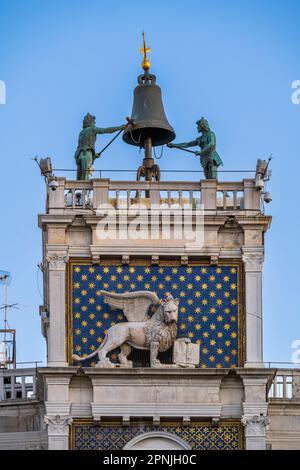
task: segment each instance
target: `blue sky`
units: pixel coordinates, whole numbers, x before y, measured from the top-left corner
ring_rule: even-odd
[[[292,82],[300,78],[299,41],[300,2],[291,0],[279,1],[187,1],[112,2],[73,0],[0,0],[0,79],[5,81],[7,89],[7,105],[0,105],[1,204],[0,269],[10,270],[13,276],[8,299],[21,305],[21,310],[12,310],[9,317],[10,326],[17,328],[18,361],[43,360],[45,355],[44,340],[41,335],[38,308],[41,301],[37,284],[42,285],[41,275],[37,273],[37,264],[41,259],[41,233],[37,226],[37,214],[44,211],[45,188],[36,166],[30,159],[36,155],[51,156],[56,168],[74,168],[73,157],[83,116],[88,111],[96,115],[99,127],[119,125],[131,111],[133,89],[140,70],[141,57],[138,53],[143,28],[152,49],[151,58],[152,68],[163,91],[166,112],[179,140],[193,139],[196,135],[195,121],[203,115],[208,119],[217,137],[217,148],[227,169],[255,169],[256,159],[273,154],[272,168],[273,174],[269,187],[274,200],[266,209],[273,217],[271,229],[266,236],[266,260],[264,270],[264,338],[265,360],[291,361],[291,341],[300,338],[299,301],[299,207],[297,183],[299,160],[300,105],[291,104]],[[140,161],[139,151],[118,139],[97,164],[97,168],[137,168]],[[167,149],[160,163],[162,169],[199,169],[197,160],[182,152]],[[98,141],[99,150],[110,139],[103,136]],[[0,304],[4,301],[4,290],[0,285]]]

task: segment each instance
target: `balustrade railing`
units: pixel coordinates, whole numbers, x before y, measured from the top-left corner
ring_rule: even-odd
[[[95,210],[103,204],[110,204],[117,209],[127,209],[133,204],[142,204],[148,207],[152,205],[162,205],[167,208],[172,206],[183,207],[187,204],[194,209],[202,207],[206,211],[212,212],[253,211],[259,213],[261,208],[260,201],[260,193],[255,189],[254,179],[245,179],[239,182],[219,182],[212,180],[202,180],[198,182],[186,181],[165,181],[157,182],[135,181],[113,181],[109,179],[97,179],[86,181],[69,181],[64,178],[57,178],[58,186],[56,190],[49,189],[48,198],[48,210],[52,212],[73,210],[82,211]]]

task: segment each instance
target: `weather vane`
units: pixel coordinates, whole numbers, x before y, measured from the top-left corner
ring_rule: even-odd
[[[147,53],[151,52],[151,48],[146,46],[145,35],[144,30],[142,34],[143,38],[143,47],[139,48],[139,52],[144,55],[144,57],[141,65],[145,72],[149,72],[148,71],[150,68],[151,64],[149,60],[148,61]]]

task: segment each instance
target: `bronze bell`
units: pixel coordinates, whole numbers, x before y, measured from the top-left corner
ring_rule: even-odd
[[[162,96],[160,87],[156,83],[156,75],[146,74],[138,76],[138,85],[134,91],[134,99],[131,117],[134,123],[134,127],[125,129],[123,136],[123,140],[128,144],[141,147],[145,147],[145,141],[147,136],[151,136],[152,146],[159,146],[168,143],[175,139],[175,134],[174,130],[169,123],[167,119],[162,101]]]

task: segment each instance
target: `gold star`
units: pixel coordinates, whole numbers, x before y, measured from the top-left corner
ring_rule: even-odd
[[[129,267],[129,271],[130,273],[134,273],[135,271],[135,267],[131,267],[133,266]]]
[[[87,280],[87,275],[83,274],[81,277],[82,280],[85,281]]]
[[[76,273],[79,273],[81,269],[79,268],[81,267],[76,266],[74,270],[75,270]]]
[[[90,313],[89,316],[89,317],[92,321],[95,317],[95,314],[94,313]]]
[[[101,321],[97,321],[96,324],[96,325],[98,328],[102,326],[102,322]]]
[[[194,317],[190,315],[188,317],[188,321],[191,322],[195,321],[194,320]]]
[[[82,326],[85,327],[87,326],[87,321],[83,320],[81,323]]]
[[[173,274],[177,274],[178,272],[178,268],[173,268],[172,271]]]
[[[94,267],[89,267],[89,271],[90,273],[94,273],[95,269]]]
[[[102,280],[102,276],[99,274],[96,275],[96,280],[99,281],[101,281]]]
[[[80,298],[78,297],[77,296],[74,300],[75,304],[79,304],[80,302]]]
[[[93,335],[95,334],[95,330],[94,329],[90,329],[89,331],[90,335],[94,336]]]
[[[110,271],[109,267],[104,267],[103,270],[104,273],[109,273],[109,269]]]
[[[85,337],[82,338],[82,343],[87,343],[88,341],[89,340]]]
[[[197,275],[196,274],[195,279],[197,282],[201,281],[201,276]]]
[[[81,314],[78,312],[75,313],[75,318],[78,319],[81,317]]]
[[[79,282],[75,282],[73,285],[73,286],[75,289],[79,289],[80,287],[80,283]]]

